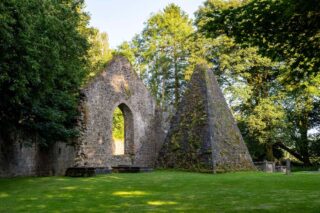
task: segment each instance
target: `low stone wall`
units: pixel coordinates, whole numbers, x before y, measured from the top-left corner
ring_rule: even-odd
[[[287,161],[287,165],[283,166],[284,165],[276,165],[275,162],[269,161],[261,161],[259,162],[254,162],[255,167],[256,165],[257,170],[262,171],[269,173],[279,172],[284,173],[290,173],[291,169],[290,166],[290,162],[288,163]]]
[[[275,172],[275,164],[274,162],[266,161],[262,161],[260,162],[254,162],[254,164],[259,171],[263,171],[268,173],[272,173]]]
[[[73,164],[75,154],[73,146],[70,146],[65,143],[58,142],[49,147],[45,149],[40,147],[36,142],[36,137],[24,137],[18,133],[14,136],[14,140],[6,141],[0,136],[0,177],[28,176],[39,176],[60,175],[64,175],[67,168]]]

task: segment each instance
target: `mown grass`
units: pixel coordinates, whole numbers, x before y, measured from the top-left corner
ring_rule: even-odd
[[[120,174],[100,175],[96,177],[88,178],[50,177],[0,179],[0,212],[131,212],[243,212],[320,212],[320,173],[304,173],[300,172],[287,176],[283,174],[271,174],[256,172],[230,173],[217,175],[171,171],[158,171],[150,173],[130,174]]]

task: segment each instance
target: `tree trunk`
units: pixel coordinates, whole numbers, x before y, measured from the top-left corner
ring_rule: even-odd
[[[302,160],[305,166],[311,165],[311,163],[309,157],[309,148],[308,146],[309,144],[307,132],[308,132],[308,114],[306,113],[304,113],[302,118],[299,123],[299,130],[301,137],[299,138],[301,139],[296,142],[296,145],[301,154],[303,158]]]
[[[267,142],[266,147],[266,157],[268,161],[274,161],[273,149],[273,145],[272,144],[268,144]]]
[[[280,142],[278,142],[273,145],[276,146],[286,151],[296,158],[302,162],[304,162],[304,160],[303,156],[294,150],[287,147],[287,146]]]
[[[177,59],[178,58],[174,57],[174,68],[175,84],[174,88],[175,98],[175,107],[177,107],[180,100],[180,88],[179,75],[178,68]]]
[[[161,103],[160,103],[163,110],[166,106],[165,105],[166,90],[165,86],[166,88],[166,82],[165,84],[166,78],[166,76],[164,72],[163,74],[162,83],[161,90],[162,88],[161,95]]]

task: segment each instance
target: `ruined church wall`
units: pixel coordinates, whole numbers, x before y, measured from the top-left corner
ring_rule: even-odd
[[[74,158],[74,147],[62,142],[57,142],[45,149],[39,146],[36,142],[36,137],[26,136],[16,131],[10,140],[4,140],[0,135],[0,177],[29,176],[37,176],[60,175],[64,175],[67,168],[73,164]]]
[[[76,166],[110,167],[120,165],[128,165],[153,166],[156,153],[157,146],[155,138],[156,134],[154,130],[156,126],[156,102],[150,94],[143,83],[134,72],[128,60],[123,57],[117,55],[108,65],[105,70],[90,83],[85,88],[82,92],[82,102],[81,107],[82,115],[81,122],[82,132],[78,142],[77,149]],[[126,128],[126,131],[130,131],[132,136],[132,148],[131,152],[124,155],[113,155],[114,149],[112,134],[112,125],[113,113],[116,107],[123,103],[131,111],[133,123],[132,128]]]
[[[155,101],[148,91],[143,83],[132,69],[128,60],[121,56],[117,56],[111,61],[103,72],[92,80],[81,92],[81,102],[79,106],[81,113],[79,120],[80,137],[75,142],[73,146],[58,141],[45,149],[40,147],[35,136],[27,136],[17,132],[12,137],[10,140],[4,140],[0,135],[0,177],[29,176],[64,175],[67,168],[77,166],[109,167],[123,164],[127,165],[154,166],[157,154],[162,145],[165,135],[161,111],[157,109]],[[118,156],[113,155],[114,145],[112,139],[112,126],[113,112],[121,103],[129,112],[132,123],[130,128],[125,129],[130,132],[130,151],[124,155]]]

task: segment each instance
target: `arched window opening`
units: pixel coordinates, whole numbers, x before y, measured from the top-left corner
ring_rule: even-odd
[[[113,113],[112,133],[113,149],[113,154],[116,155],[128,155],[133,156],[134,154],[134,128],[132,111],[130,109],[126,104],[122,103],[116,107]]]
[[[125,129],[124,116],[121,109],[118,106],[114,111],[113,116],[112,135],[112,137],[114,145],[114,155],[123,155],[125,152],[125,145],[124,147],[125,139]]]

